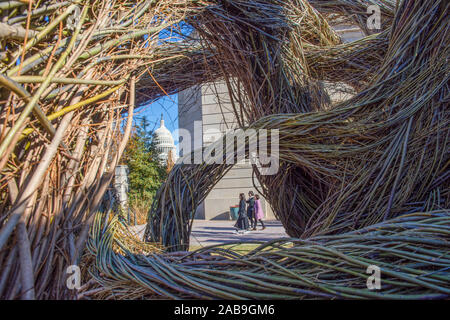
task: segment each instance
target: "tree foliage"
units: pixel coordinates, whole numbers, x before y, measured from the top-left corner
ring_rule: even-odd
[[[161,164],[158,157],[159,154],[155,147],[153,136],[153,132],[148,130],[148,121],[144,116],[135,127],[126,149],[125,154],[124,161],[129,170],[129,197],[131,205],[150,204],[156,192],[161,184],[166,178],[167,174],[165,165]]]

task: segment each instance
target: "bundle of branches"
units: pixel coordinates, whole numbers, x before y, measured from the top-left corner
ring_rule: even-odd
[[[294,0],[281,3],[277,1],[257,1],[250,5],[239,2],[212,8],[192,18],[190,22],[205,40],[205,46],[217,52],[214,57],[218,66],[226,65],[227,83],[232,92],[230,98],[240,125],[245,128],[278,130],[280,170],[274,176],[262,175],[256,165],[254,171],[262,186],[261,192],[268,201],[290,236],[305,238],[315,235],[340,233],[365,227],[404,213],[449,208],[449,115],[447,111],[449,71],[447,60],[449,52],[449,27],[445,17],[450,5],[445,1],[400,1],[389,29],[378,35],[372,35],[354,44],[340,45],[326,22],[306,1]],[[151,241],[158,241],[175,250],[188,248],[188,236],[195,209],[231,165],[212,165],[188,166],[180,164],[172,170],[166,185],[161,188],[150,214],[145,236]],[[320,80],[327,80],[327,69],[335,76],[334,83],[346,82],[357,90],[354,97],[336,105],[326,104],[326,93],[320,85]],[[225,137],[206,149],[223,163],[227,154]],[[367,82],[353,75],[362,70],[368,77]],[[302,21],[311,27],[307,33],[303,32]]]
[[[450,215],[447,210],[406,215],[355,231],[333,236],[319,236],[304,240],[289,238],[264,243],[243,256],[232,249],[240,243],[206,247],[192,252],[159,253],[155,251],[145,255],[133,253],[134,248],[125,245],[115,231],[121,228],[117,219],[103,225],[100,215],[92,231],[88,246],[89,252],[87,258],[96,260],[91,272],[95,281],[81,290],[79,298],[112,299],[276,299],[327,299],[336,298],[359,299],[439,299],[450,297],[449,247]],[[369,278],[371,274],[370,268],[378,267],[380,271],[380,288],[373,290],[368,289],[367,283],[372,284]],[[125,255],[118,253],[119,248]]]
[[[424,211],[448,206],[448,163],[448,115],[443,108],[448,100],[448,27],[445,20],[448,4],[444,1],[402,1],[392,18],[387,19],[385,33],[371,36],[356,44],[344,46],[323,15],[333,2],[297,0],[143,1],[112,0],[86,1],[3,1],[0,6],[2,20],[0,36],[1,82],[0,143],[1,197],[0,228],[0,298],[73,298],[65,283],[67,266],[79,263],[89,230],[129,136],[134,106],[151,102],[159,97],[223,76],[232,92],[232,104],[241,127],[278,129],[280,137],[280,172],[273,176],[261,176],[259,169],[254,167],[255,175],[260,178],[265,196],[291,236],[302,237],[326,233],[338,233],[370,225],[409,211]],[[166,185],[161,188],[150,215],[147,237],[168,246],[173,250],[187,248],[194,209],[231,166],[227,164],[209,165],[174,166]],[[357,92],[355,97],[337,106],[331,105],[321,81],[327,79],[328,72],[335,74],[330,80],[348,84]],[[171,42],[169,28],[176,32],[179,21],[186,21],[196,29],[200,42]],[[345,1],[349,8],[363,8],[361,1]],[[366,13],[358,11],[352,21],[360,21]],[[126,127],[121,129],[122,120],[127,114]],[[219,142],[211,148],[221,149]],[[391,12],[387,4],[383,12]],[[138,86],[136,100],[134,85]]]
[[[0,67],[1,101],[0,124],[0,169],[1,173],[0,196],[0,298],[69,298],[71,294],[65,284],[66,268],[79,262],[94,215],[99,208],[130,133],[134,106],[150,102],[161,96],[215,77],[218,73],[206,73],[205,68],[200,68],[198,60],[206,55],[197,53],[198,48],[171,44],[171,35],[167,33],[161,41],[162,31],[177,24],[188,13],[193,14],[205,4],[198,1],[175,3],[171,1],[83,1],[4,1],[0,3]],[[142,82],[138,91],[142,92],[136,102],[134,84],[145,72],[151,81]],[[185,71],[198,69],[195,75]],[[123,127],[124,115],[129,117]]]

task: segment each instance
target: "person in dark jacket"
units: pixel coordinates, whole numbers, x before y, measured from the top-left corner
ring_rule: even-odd
[[[249,228],[249,225],[246,210],[246,204],[245,195],[246,194],[242,193],[239,196],[240,200],[239,205],[239,213],[237,221],[235,225],[236,231],[238,233],[247,233]]]
[[[247,210],[247,215],[250,220],[251,228],[252,231],[256,226],[256,221],[254,217],[254,212],[255,212],[254,208],[255,202],[253,190],[248,192],[249,199],[246,201],[248,205]]]

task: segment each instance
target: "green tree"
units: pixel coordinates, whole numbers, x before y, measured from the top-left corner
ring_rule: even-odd
[[[129,172],[129,202],[131,207],[136,213],[138,217],[138,223],[144,223],[147,212],[158,189],[167,176],[166,167],[159,162],[159,154],[156,149],[153,138],[153,133],[148,130],[148,120],[144,117],[135,127],[129,141],[125,152],[124,163],[128,166]]]

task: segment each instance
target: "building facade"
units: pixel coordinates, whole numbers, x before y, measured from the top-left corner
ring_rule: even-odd
[[[179,127],[189,131],[191,140],[186,144],[192,146],[192,151],[197,147],[206,147],[221,137],[228,131],[238,128],[237,124],[228,95],[228,91],[226,85],[222,82],[206,84],[180,92],[178,96],[179,118]],[[256,194],[259,191],[255,187],[260,187],[259,181],[255,178],[253,185],[252,172],[252,167],[248,161],[241,161],[234,165],[215,186],[197,209],[196,218],[210,220],[221,219],[230,220],[230,206],[238,205],[240,192],[247,195],[250,190]],[[263,198],[261,198],[263,208],[266,220],[273,220],[275,217],[268,202]],[[180,157],[183,156],[181,146]],[[183,140],[178,143],[183,146]]]
[[[202,147],[206,147],[215,141],[228,131],[238,127],[229,96],[227,86],[222,82],[204,84],[178,93],[179,128],[189,130],[191,139],[187,144],[192,148],[185,148],[193,150]],[[252,166],[248,163],[242,162],[234,165],[232,169],[223,177],[211,191],[203,202],[197,209],[196,218],[209,220],[216,219],[230,219],[230,206],[237,205],[239,193],[247,194],[250,189],[258,194],[257,189],[260,185],[258,180],[252,178]],[[357,40],[364,36],[359,28],[351,25],[340,25],[334,28],[345,43]],[[275,216],[266,200],[262,198],[262,203],[265,214],[265,219],[275,219]],[[330,92],[331,101],[337,102],[350,98],[348,94]],[[178,145],[183,146],[183,140]],[[181,151],[179,157],[183,156]]]

